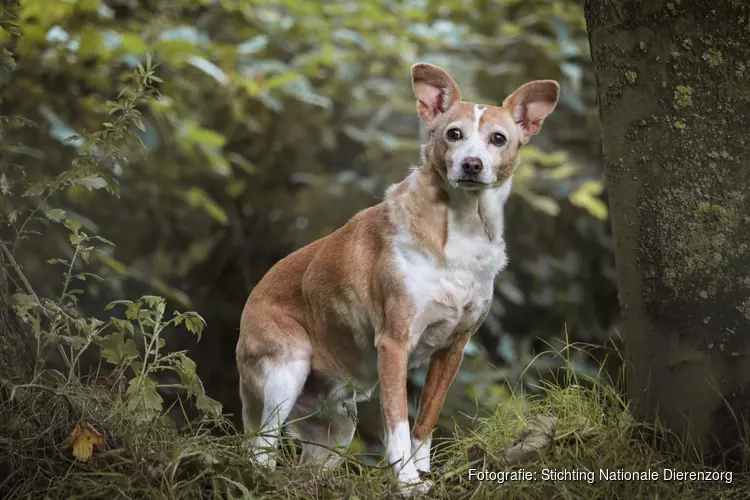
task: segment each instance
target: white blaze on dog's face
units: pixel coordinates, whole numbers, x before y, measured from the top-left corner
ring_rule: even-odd
[[[503,185],[512,174],[518,163],[518,149],[541,129],[544,118],[550,114],[556,105],[559,94],[559,84],[551,80],[532,81],[522,86],[504,101],[503,106],[487,106],[462,101],[460,92],[455,82],[444,70],[428,64],[420,63],[412,66],[412,77],[418,113],[428,127],[430,138],[423,150],[425,161],[439,172],[443,179],[453,186],[468,190],[479,190]]]

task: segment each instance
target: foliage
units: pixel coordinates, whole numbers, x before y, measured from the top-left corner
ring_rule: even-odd
[[[82,283],[105,281],[101,275],[84,270],[95,255],[103,255],[113,244],[101,236],[89,234],[77,216],[59,208],[51,208],[46,201],[79,189],[117,191],[117,180],[111,176],[111,165],[121,160],[124,147],[132,137],[133,126],[142,129],[138,105],[156,98],[152,84],[159,82],[149,55],[124,75],[124,89],[107,105],[110,117],[97,132],[64,138],[66,143],[82,141],[80,149],[68,167],[49,179],[38,181],[27,178],[23,166],[15,165],[17,178],[2,174],[2,190],[10,198],[17,189],[21,198],[6,215],[4,229],[13,229],[13,240],[0,240],[0,260],[3,284],[9,279],[16,291],[10,298],[10,305],[36,347],[35,366],[30,384],[0,379],[0,441],[1,471],[0,492],[5,499],[18,495],[35,495],[44,490],[47,495],[66,497],[77,495],[98,497],[123,490],[119,475],[101,471],[102,460],[113,456],[120,466],[135,455],[120,456],[121,448],[106,450],[107,435],[111,445],[133,444],[144,438],[148,450],[168,428],[178,437],[175,424],[160,392],[169,387],[178,392],[176,401],[181,407],[190,403],[198,412],[198,425],[204,420],[215,426],[223,421],[221,404],[207,396],[193,360],[183,351],[167,351],[164,332],[179,325],[200,337],[206,323],[198,313],[173,311],[168,317],[165,298],[148,294],[135,301],[119,299],[107,304],[105,311],[124,305],[124,317],[99,318],[79,307],[85,290],[72,287]],[[63,266],[61,291],[54,298],[37,291],[17,261],[18,249],[27,241],[41,240],[45,236],[34,229],[34,224],[57,225],[67,230],[66,246],[70,259],[51,258],[46,266]],[[63,452],[69,449],[73,458],[96,469],[88,483],[89,470],[72,468]],[[51,368],[47,357],[56,350],[67,373]],[[81,360],[98,346],[98,368],[92,373],[90,364]],[[180,382],[168,385],[163,382],[165,371],[177,375]],[[42,200],[34,205],[23,201],[31,196]],[[3,117],[3,125],[24,122]],[[6,67],[14,63],[6,54]],[[101,477],[116,478],[110,484]],[[183,412],[182,421],[190,420]],[[0,293],[8,293],[4,285]]]
[[[9,500],[45,495],[51,498],[244,498],[395,498],[397,489],[389,467],[381,461],[379,467],[362,466],[362,456],[343,452],[346,465],[326,475],[297,465],[299,450],[291,443],[285,443],[277,471],[270,473],[256,467],[245,447],[244,439],[222,416],[197,419],[179,430],[157,422],[145,424],[133,417],[123,399],[100,387],[73,383],[51,384],[43,391],[36,387],[20,387],[12,400],[0,400],[0,451],[12,461],[15,474],[0,481],[0,495]],[[598,470],[657,471],[663,478],[663,469],[682,471],[717,471],[706,465],[689,461],[693,452],[678,444],[672,451],[657,451],[653,440],[664,431],[635,423],[613,386],[578,376],[564,356],[566,384],[544,384],[538,399],[513,397],[487,418],[475,422],[475,429],[437,443],[432,478],[435,484],[428,498],[444,499],[493,498],[535,499],[544,498],[657,498],[671,499],[746,498],[750,490],[747,471],[734,471],[731,481],[677,481],[599,480]],[[556,416],[560,430],[573,429],[557,433],[552,447],[544,457],[512,468],[537,474],[536,481],[481,481],[469,476],[469,469],[495,471],[491,457],[503,451],[529,422],[538,417]],[[66,437],[83,419],[96,427],[107,440],[106,451],[96,451],[86,463],[77,460],[69,450],[59,452]],[[596,481],[545,481],[540,478],[543,469],[596,471]],[[567,352],[578,351],[584,347],[570,345]]]
[[[204,327],[204,320],[195,312],[175,313],[171,319],[165,319],[166,305],[164,298],[150,295],[144,296],[137,301],[117,300],[107,305],[106,310],[120,304],[126,306],[125,319],[112,317],[105,321],[91,315],[85,317],[77,306],[83,290],[71,287],[92,280],[101,282],[105,279],[93,272],[75,271],[78,258],[87,264],[92,256],[103,251],[97,244],[113,245],[101,236],[86,234],[80,221],[58,208],[44,208],[44,217],[37,215],[50,197],[82,187],[88,190],[103,189],[116,192],[116,185],[109,168],[102,166],[105,160],[117,161],[121,156],[122,143],[131,135],[130,126],[141,126],[141,115],[135,107],[154,96],[153,84],[161,81],[155,74],[151,59],[148,55],[144,64],[138,63],[135,70],[125,74],[124,87],[115,100],[107,104],[112,121],[103,122],[103,130],[81,136],[65,137],[66,142],[82,140],[84,144],[68,169],[46,181],[32,181],[22,178],[5,182],[7,194],[20,187],[23,192],[22,197],[37,196],[43,200],[33,208],[20,204],[9,224],[16,231],[12,246],[0,243],[8,263],[4,270],[9,276],[15,275],[25,286],[25,293],[18,291],[11,296],[11,302],[18,317],[26,325],[36,341],[36,378],[42,373],[50,348],[56,348],[68,371],[66,379],[69,383],[85,374],[80,369],[80,360],[92,345],[100,347],[103,360],[112,365],[114,373],[124,376],[128,369],[131,374],[125,396],[128,410],[137,418],[154,419],[163,411],[162,399],[157,390],[162,387],[156,375],[168,370],[179,374],[181,382],[177,387],[186,390],[189,396],[195,396],[196,407],[202,411],[220,412],[220,405],[206,395],[202,384],[195,373],[195,364],[184,351],[164,352],[165,341],[161,335],[169,327],[184,324],[189,331],[199,335]],[[61,225],[67,229],[72,256],[69,260],[57,258],[48,260],[48,265],[62,265],[64,269],[62,289],[57,299],[48,298],[36,292],[14,258],[18,245],[34,233],[28,223],[40,220]],[[134,340],[143,341],[144,347],[140,352]]]
[[[499,103],[517,86],[532,78],[558,78],[564,88],[560,106],[524,153],[509,206],[507,234],[512,267],[498,279],[492,313],[472,346],[443,413],[448,429],[452,418],[475,411],[476,400],[491,408],[508,397],[506,381],[533,389],[537,377],[558,361],[534,354],[543,339],[559,337],[566,323],[571,338],[602,342],[612,334],[616,300],[606,208],[601,187],[593,88],[583,16],[578,3],[553,0],[351,2],[150,0],[25,0],[3,10],[2,129],[0,187],[0,236],[39,297],[65,297],[66,307],[53,301],[28,312],[75,308],[77,316],[55,318],[53,328],[88,318],[120,298],[159,295],[178,308],[199,310],[209,327],[199,349],[165,321],[163,331],[140,330],[137,317],[90,322],[72,337],[90,345],[101,345],[106,360],[153,364],[154,385],[181,383],[184,371],[198,370],[209,393],[238,415],[237,378],[232,366],[238,319],[248,292],[272,264],[295,248],[332,231],[357,210],[371,204],[418,159],[420,130],[408,77],[409,65],[420,59],[440,64],[456,75],[466,99]],[[154,338],[178,350],[183,367],[164,371],[155,359],[121,360],[133,353],[128,323],[136,330],[141,355]],[[60,367],[77,347],[43,324],[36,329],[59,336],[42,339],[40,348],[54,351]],[[100,360],[86,350],[78,362],[96,368]],[[63,289],[50,265],[66,265]],[[154,389],[149,383],[133,385],[132,394]],[[142,302],[147,315],[156,315],[158,306]],[[418,392],[424,373],[413,375],[413,386]],[[70,246],[73,233],[88,238]],[[157,398],[141,398],[144,409]],[[175,313],[165,305],[163,320]],[[497,371],[486,361],[506,365]],[[592,369],[582,361],[579,370]]]

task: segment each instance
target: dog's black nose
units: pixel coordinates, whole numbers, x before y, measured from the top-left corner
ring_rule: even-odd
[[[481,159],[474,157],[470,157],[463,160],[462,165],[462,169],[465,174],[471,175],[475,175],[479,173],[483,168],[483,164]]]

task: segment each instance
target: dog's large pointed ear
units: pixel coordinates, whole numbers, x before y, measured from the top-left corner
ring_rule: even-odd
[[[411,71],[414,92],[417,99],[417,111],[419,115],[429,126],[437,116],[446,111],[456,102],[461,101],[461,94],[454,80],[441,68],[425,63],[417,63],[412,66]]]
[[[560,86],[555,80],[539,80],[527,83],[520,87],[504,101],[503,106],[510,110],[514,120],[522,131],[522,142],[526,143],[530,138],[541,130],[543,121],[554,109],[558,101]]]

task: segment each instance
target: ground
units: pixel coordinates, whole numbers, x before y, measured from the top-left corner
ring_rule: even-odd
[[[0,411],[0,451],[9,458],[5,464],[9,474],[0,484],[0,496],[7,499],[34,498],[46,492],[48,498],[293,498],[396,498],[397,487],[387,465],[363,466],[361,457],[343,452],[346,464],[327,476],[295,465],[297,448],[287,442],[277,470],[269,473],[255,467],[244,447],[245,440],[222,418],[206,417],[178,430],[165,419],[144,422],[134,419],[120,395],[107,386],[75,383],[55,387],[51,377],[49,384],[17,388],[12,401],[6,398]],[[576,498],[688,498],[750,498],[750,481],[745,470],[730,470],[701,465],[686,449],[672,446],[671,453],[655,445],[663,431],[634,421],[614,384],[570,378],[541,388],[540,395],[533,397],[518,395],[498,406],[493,416],[476,422],[474,429],[458,429],[456,436],[436,443],[432,480],[435,485],[428,498],[502,498],[525,499]],[[104,452],[94,448],[92,457],[85,463],[74,457],[70,448],[63,447],[66,438],[83,420],[102,433],[107,444]],[[716,480],[664,481],[664,469],[685,472],[713,472]],[[656,474],[657,480],[606,480],[601,470]],[[503,472],[530,473],[532,479],[483,480],[478,472]],[[568,475],[566,480],[548,480],[553,472]],[[590,482],[586,472],[594,472]]]

